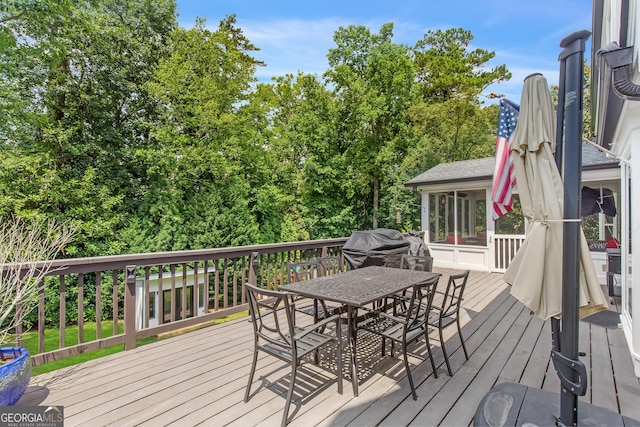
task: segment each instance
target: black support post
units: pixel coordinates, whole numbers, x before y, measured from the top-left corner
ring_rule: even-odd
[[[564,146],[561,150],[563,159],[564,205],[563,242],[562,307],[562,325],[560,335],[560,354],[554,353],[554,364],[561,380],[560,424],[574,426],[578,424],[578,397],[586,386],[587,378],[579,375],[581,363],[578,359],[579,338],[578,297],[579,288],[580,242],[581,167],[582,117],[583,62],[586,41],[590,35],[589,31],[584,30],[572,34],[563,39],[560,45],[563,49],[559,57],[564,80],[559,82],[560,88],[559,93],[563,94],[564,111],[558,110],[559,121],[564,118]],[[562,129],[562,123],[558,123],[558,129]]]

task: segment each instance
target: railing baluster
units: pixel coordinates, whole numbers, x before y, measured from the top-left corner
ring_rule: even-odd
[[[515,255],[522,245],[524,241],[524,236],[516,235],[494,235],[495,263],[495,267],[499,272],[500,270],[504,271],[507,269]]]
[[[79,272],[78,277],[78,299],[77,304],[78,320],[78,344],[84,343],[84,274]]]
[[[210,283],[209,274],[209,265],[210,261],[206,260],[204,263],[204,272],[203,270],[204,278],[204,305],[205,313],[209,313],[209,302],[211,297],[210,286],[209,288]]]
[[[148,297],[150,294],[150,267],[148,266],[144,268],[145,275],[144,282],[144,291],[147,296],[144,300],[145,302],[144,306],[143,323],[145,328],[149,328],[149,322],[150,302],[150,298]],[[160,317],[157,313],[156,318]]]
[[[39,352],[42,353],[45,351],[45,301],[44,283],[44,279],[39,281],[38,310],[38,318],[37,322],[38,326],[38,344]]]
[[[271,254],[266,254],[266,266],[267,284],[268,288],[273,289],[275,289],[275,285],[273,282],[272,278],[271,259]]]
[[[219,275],[220,267],[220,261],[221,260],[218,259],[214,260],[214,310],[217,311],[219,310],[220,291],[219,292],[220,286],[220,279]]]
[[[233,295],[233,306],[236,306],[238,303],[237,281],[238,276],[237,273],[237,259],[233,258],[233,281],[232,285]]]
[[[158,312],[157,316],[158,321],[158,325],[162,325],[165,324],[165,297],[163,283],[163,269],[164,267],[161,263],[158,267]]]
[[[200,314],[199,312],[201,296],[200,293],[200,286],[198,278],[198,268],[199,262],[195,260],[193,267],[194,286],[192,302],[194,306],[194,316],[198,316]]]
[[[228,266],[228,260],[229,259],[225,258],[222,260],[223,276],[223,308],[228,308],[229,300],[229,289]]]
[[[66,337],[66,288],[65,275],[59,275],[59,290],[60,294],[59,307],[59,347],[60,349],[65,347]]]
[[[242,271],[241,278],[241,304],[245,304],[246,302],[245,288],[245,284],[247,281],[247,268],[246,257],[243,256],[241,259],[241,273]]]
[[[171,264],[170,267],[171,284],[170,299],[170,315],[171,313],[170,320],[171,322],[175,322],[177,317],[176,314],[176,281],[175,268],[175,264]]]
[[[119,332],[118,326],[119,320],[119,297],[118,287],[119,283],[118,276],[118,270],[113,269],[112,274],[112,315],[113,323],[112,327],[113,335],[117,335]]]
[[[188,318],[187,304],[188,306],[187,295],[187,264],[183,262],[182,267],[182,276],[181,299],[181,308],[180,306],[181,312],[179,318],[180,320]]]
[[[96,274],[96,292],[95,311],[96,333],[96,340],[100,340],[102,338],[101,327],[102,306],[101,293],[101,273],[99,270]]]

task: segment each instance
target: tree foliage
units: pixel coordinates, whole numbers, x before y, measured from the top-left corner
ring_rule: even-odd
[[[392,42],[393,24],[389,23],[382,26],[378,34],[373,34],[364,26],[351,26],[337,30],[334,37],[337,46],[329,51],[328,57],[330,68],[325,75],[334,88],[334,93],[338,106],[340,136],[345,140],[345,154],[351,170],[355,173],[356,190],[354,204],[358,210],[360,226],[377,228],[380,193],[390,184],[386,179],[398,163],[408,144],[407,112],[412,102],[412,89],[414,82],[413,66],[408,53],[408,47]]]
[[[234,15],[222,18],[215,27],[200,18],[190,30],[177,26],[174,0],[18,0],[6,2],[0,10],[0,215],[71,220],[79,231],[65,256],[85,256],[228,246],[346,236],[354,230],[382,226],[406,230],[419,228],[419,200],[402,183],[437,163],[492,155],[495,138],[496,106],[484,106],[479,97],[488,85],[511,78],[505,66],[488,67],[494,52],[470,48],[472,33],[462,29],[428,31],[413,47],[393,42],[393,23],[384,24],[377,33],[358,25],[339,28],[334,35],[335,46],[328,51],[329,69],[321,76],[302,73],[274,78],[269,83],[257,82],[256,71],[263,64],[253,56],[258,49],[238,26]],[[395,222],[398,207],[402,213],[402,223]]]
[[[468,50],[473,37],[470,31],[458,27],[446,30],[429,30],[422,39],[418,41],[412,50],[421,95],[424,100],[433,102],[444,101],[457,97],[475,98],[490,84],[510,79],[511,75],[504,64],[487,70],[487,63],[494,57],[495,53],[478,48],[473,50]]]
[[[235,17],[229,17],[221,21],[216,31],[207,30],[200,19],[191,30],[178,28],[174,30],[169,41],[170,53],[160,61],[152,80],[148,81],[147,89],[160,105],[157,121],[151,130],[151,139],[154,144],[138,153],[142,163],[147,165],[148,189],[141,199],[138,219],[127,232],[137,243],[136,251],[176,250],[200,247],[240,245],[254,243],[256,225],[251,215],[249,203],[251,189],[246,178],[246,168],[256,163],[256,153],[260,150],[259,142],[252,138],[251,120],[245,111],[249,88],[258,62],[249,55],[256,49],[235,26]]]

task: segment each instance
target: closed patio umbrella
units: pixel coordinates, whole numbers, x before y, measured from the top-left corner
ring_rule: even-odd
[[[541,74],[532,74],[525,79],[522,93],[519,120],[510,142],[518,189],[523,213],[529,222],[526,238],[504,275],[504,280],[512,286],[511,293],[542,320],[554,316],[560,317],[562,312],[563,230],[563,183],[554,158],[555,145],[556,118],[546,80]],[[598,281],[585,236],[580,230],[580,268],[579,317],[585,316],[607,308],[606,300]]]

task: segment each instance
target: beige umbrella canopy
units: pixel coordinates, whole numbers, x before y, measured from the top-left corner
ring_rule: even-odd
[[[541,74],[532,74],[525,79],[522,93],[519,120],[510,140],[517,185],[523,212],[529,223],[526,238],[504,275],[504,280],[512,286],[511,293],[535,314],[545,320],[553,316],[561,317],[562,307],[563,229],[563,183],[554,159],[556,119],[546,79]],[[580,258],[579,317],[585,316],[607,308],[606,299],[599,284],[584,234],[581,228]]]

